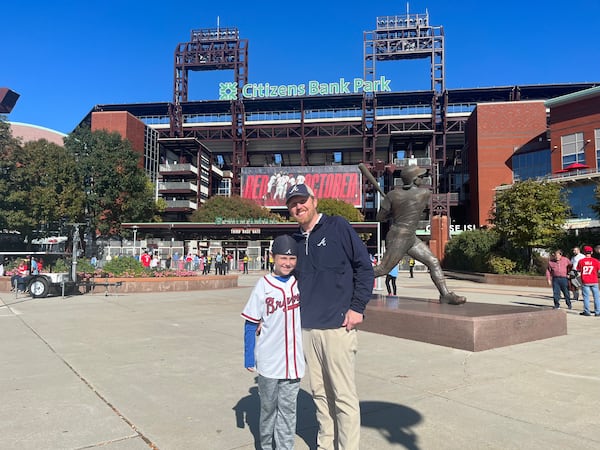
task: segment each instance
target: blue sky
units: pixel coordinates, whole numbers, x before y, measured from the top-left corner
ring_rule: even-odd
[[[363,76],[363,32],[375,29],[377,16],[406,14],[407,3],[377,0],[365,2],[331,0],[228,2],[189,1],[185,2],[109,0],[87,2],[66,0],[48,1],[33,0],[26,2],[9,2],[3,5],[2,50],[0,86],[12,89],[21,95],[8,120],[29,123],[69,133],[96,104],[164,102],[173,100],[173,55],[177,44],[189,41],[191,29],[217,27],[217,17],[221,27],[238,27],[242,38],[249,39],[249,81],[253,83],[297,84],[315,80],[326,82]],[[429,12],[430,24],[443,26],[445,37],[445,76],[447,89],[514,85],[600,81],[600,60],[598,48],[600,24],[600,4],[598,0],[545,1],[529,0],[496,2],[431,0],[410,2],[410,14]],[[429,59],[378,64],[376,73],[390,78],[392,91],[428,89],[430,85]],[[210,100],[218,98],[218,82],[233,80],[232,72],[190,72],[189,100]]]

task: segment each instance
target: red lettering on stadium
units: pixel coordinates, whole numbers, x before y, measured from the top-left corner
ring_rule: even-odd
[[[244,174],[242,170],[242,197],[255,201],[258,205],[269,208],[281,209],[285,208],[285,196],[288,189],[295,184],[303,183],[312,188],[317,199],[333,198],[343,201],[358,207],[362,205],[362,198],[361,181],[359,172],[341,168],[320,172],[313,172],[314,168],[296,167],[283,167],[279,169],[265,168],[261,174],[257,170]]]

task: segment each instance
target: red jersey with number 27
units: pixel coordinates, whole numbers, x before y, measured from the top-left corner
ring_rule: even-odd
[[[582,284],[598,284],[598,272],[600,269],[600,261],[592,257],[585,257],[580,260],[577,265],[577,271],[581,274]]]

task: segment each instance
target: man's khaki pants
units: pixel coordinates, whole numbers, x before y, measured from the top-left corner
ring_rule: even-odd
[[[343,328],[322,330],[316,329],[303,329],[303,342],[313,400],[315,404],[319,430],[317,439],[318,449],[331,450],[358,450],[360,437],[360,409],[355,380],[355,360],[357,349],[357,331],[353,330],[349,332]]]

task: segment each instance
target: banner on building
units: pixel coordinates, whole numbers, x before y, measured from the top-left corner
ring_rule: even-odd
[[[285,201],[286,192],[292,185],[304,183],[312,189],[318,199],[331,198],[341,200],[358,208],[362,207],[362,176],[357,166],[291,166],[287,167],[245,167],[241,169],[241,194],[243,198],[254,200],[258,205],[271,209],[281,209],[286,208]]]

